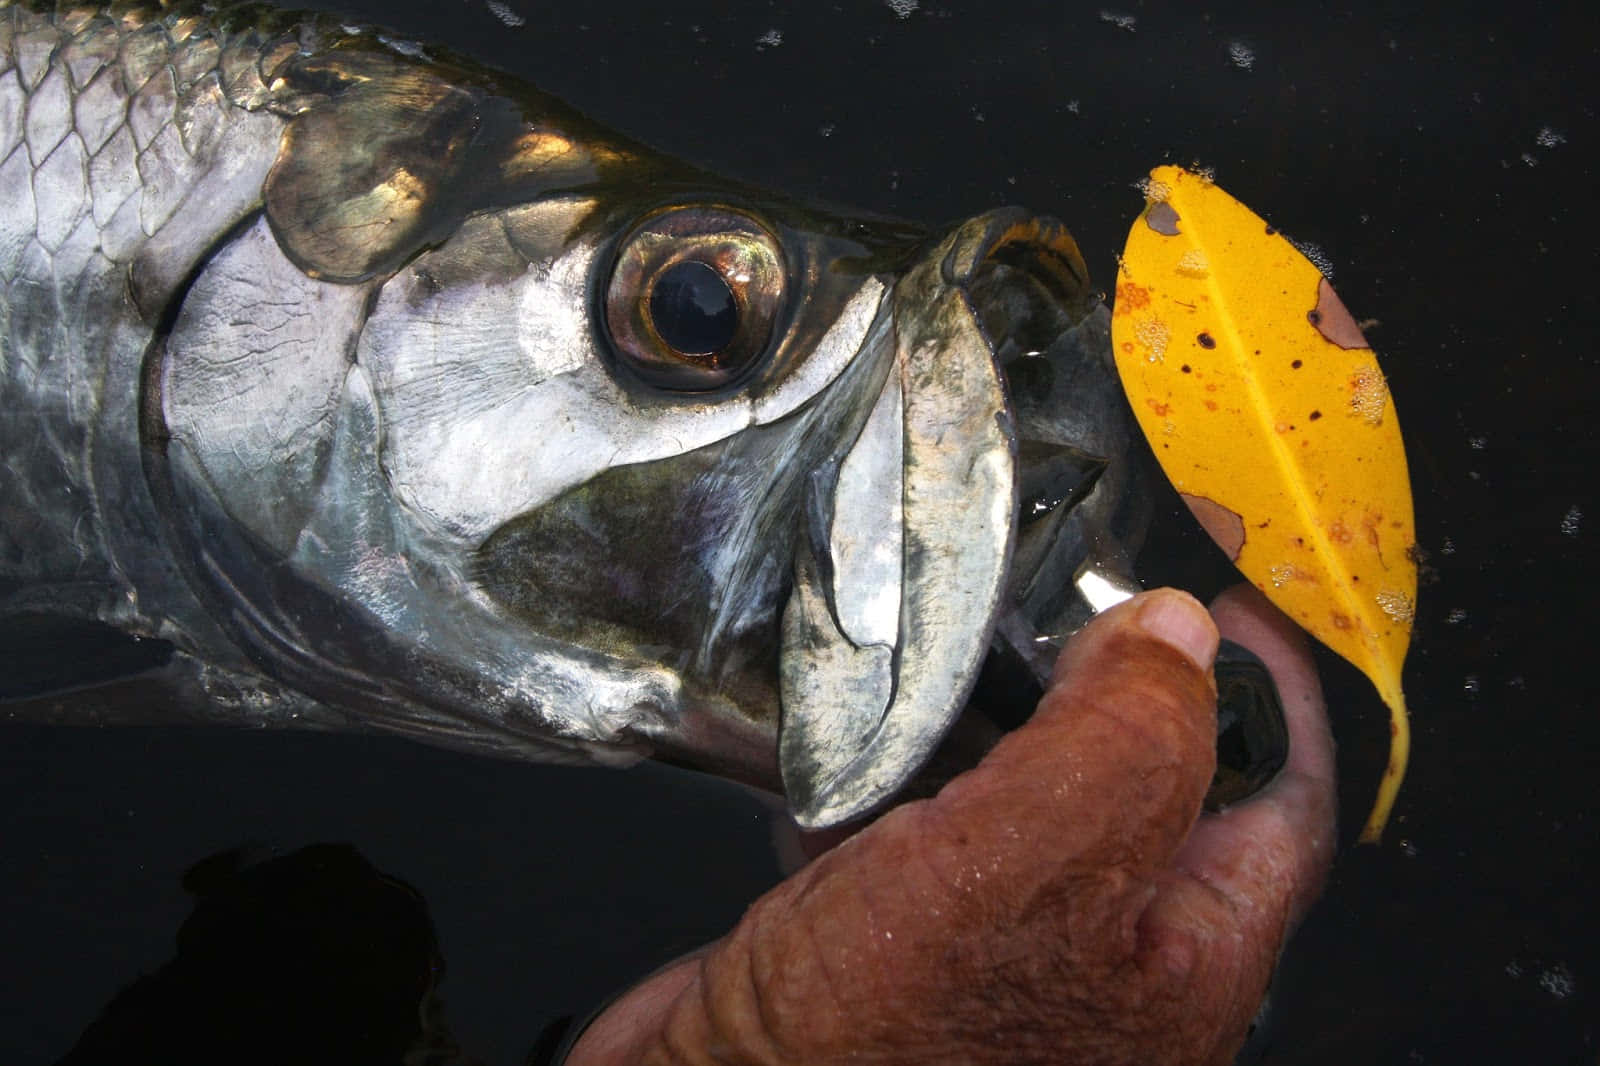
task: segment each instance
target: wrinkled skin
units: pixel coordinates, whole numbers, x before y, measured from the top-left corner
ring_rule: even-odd
[[[573,1066],[613,1063],[1229,1063],[1244,1039],[1284,941],[1323,885],[1334,844],[1333,749],[1316,676],[1298,631],[1252,589],[1235,589],[1213,605],[1214,625],[1189,596],[1168,590],[1146,594],[1101,616],[1073,642],[1034,718],[933,799],[904,805],[828,852],[756,902],[728,937],[644,982],[595,1020],[567,1061]],[[1291,734],[1291,762],[1265,791],[1220,815],[1200,815],[1201,798],[1212,773],[1215,700],[1210,670],[1219,632],[1255,650],[1271,668],[1283,697]]]

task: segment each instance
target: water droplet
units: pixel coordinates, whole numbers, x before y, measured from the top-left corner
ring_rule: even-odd
[[[1235,41],[1228,44],[1228,55],[1231,63],[1239,69],[1248,70],[1253,67],[1256,57],[1253,49],[1243,42]]]
[[[1454,625],[1459,624],[1467,619],[1467,611],[1463,608],[1457,607],[1451,609],[1447,614],[1445,620],[1446,624]]]
[[[1269,568],[1269,576],[1274,588],[1282,588],[1289,582],[1295,579],[1296,573],[1295,568],[1288,564],[1278,564]]]
[[[825,123],[818,128],[819,135],[825,138],[833,135],[836,130],[836,124],[831,123]]]
[[[1134,15],[1102,9],[1099,13],[1099,20],[1131,33],[1136,31],[1136,19]]]
[[[1079,99],[1073,99],[1068,102],[1066,106],[1070,114],[1077,115],[1081,113],[1080,109],[1081,107]]]
[[[1463,685],[1463,690],[1466,695],[1470,696],[1474,696],[1478,694],[1480,690],[1480,682],[1477,674],[1469,674],[1464,678]]]
[[[1475,450],[1484,450],[1487,445],[1487,437],[1483,435],[1475,435],[1468,438],[1469,447]]]
[[[1456,553],[1456,547],[1451,539],[1447,537],[1443,541],[1440,550],[1441,554],[1448,556]]]
[[[1409,858],[1415,858],[1417,854],[1417,849],[1413,841],[1406,839],[1400,839],[1399,846],[1402,854]]]
[[[757,38],[757,50],[760,51],[768,48],[780,46],[783,42],[783,34],[779,29],[771,28]]]
[[[1582,516],[1581,510],[1577,504],[1573,504],[1561,520],[1560,529],[1563,534],[1574,537],[1578,535]]]
[[[886,5],[900,20],[908,19],[920,6],[920,0],[885,0]]]

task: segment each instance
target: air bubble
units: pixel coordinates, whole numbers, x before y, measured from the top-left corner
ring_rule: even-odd
[[[1295,579],[1297,575],[1294,567],[1288,564],[1278,564],[1269,568],[1269,576],[1274,588],[1282,588],[1289,582]]]
[[[1151,363],[1162,363],[1170,338],[1170,333],[1166,325],[1155,319],[1145,319],[1136,324],[1134,334],[1136,341],[1147,349],[1146,360]]]
[[[1415,606],[1413,600],[1406,593],[1394,590],[1383,590],[1375,595],[1375,600],[1380,609],[1393,621],[1401,623],[1411,623],[1415,614]]]
[[[1248,70],[1253,67],[1256,57],[1252,48],[1240,41],[1233,41],[1228,46],[1228,54],[1231,64],[1242,70]]]
[[[1360,369],[1350,379],[1350,405],[1352,412],[1370,425],[1377,425],[1381,423],[1388,399],[1387,385],[1380,371],[1374,366]]]
[[[1166,183],[1147,177],[1136,182],[1135,186],[1148,203],[1162,203],[1168,200],[1171,194],[1171,189]]]
[[[920,6],[919,0],[885,0],[886,5],[900,20],[908,19]]]
[[[1558,1000],[1566,1000],[1576,991],[1576,983],[1571,973],[1563,965],[1557,964],[1541,972],[1539,979],[1540,987]]]
[[[1581,510],[1577,504],[1573,504],[1562,518],[1559,529],[1562,533],[1570,537],[1578,536],[1582,515]]]
[[[1206,276],[1209,269],[1207,259],[1203,252],[1198,249],[1191,249],[1184,252],[1177,261],[1177,270],[1181,273],[1198,279]]]
[[[1099,13],[1099,20],[1131,33],[1136,31],[1136,19],[1134,15],[1102,9]]]

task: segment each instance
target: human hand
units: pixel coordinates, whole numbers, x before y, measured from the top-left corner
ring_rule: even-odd
[[[1191,597],[1168,589],[1147,593],[1102,615],[1072,640],[1034,717],[932,799],[904,804],[820,857],[759,899],[727,937],[645,981],[595,1019],[566,1061],[572,1066],[624,1063],[1229,1063],[1242,1042],[1285,940],[1323,885],[1335,842],[1334,751],[1315,672],[1297,629],[1251,588],[1226,592],[1212,607],[1215,625]],[[1290,730],[1290,761],[1267,789],[1221,814],[1200,814],[1214,765],[1215,690],[1210,671],[1219,630],[1263,658],[1278,684]]]

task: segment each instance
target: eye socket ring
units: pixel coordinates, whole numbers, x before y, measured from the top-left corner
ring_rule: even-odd
[[[649,385],[670,391],[693,392],[716,390],[737,382],[764,361],[785,303],[788,277],[780,244],[767,228],[747,213],[723,206],[688,206],[665,209],[642,220],[620,241],[604,292],[605,324],[616,359]]]

